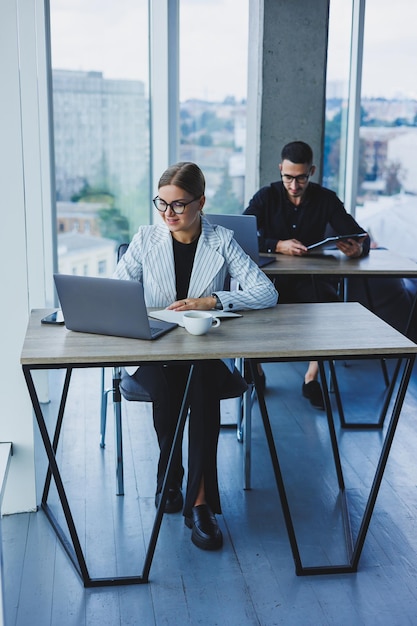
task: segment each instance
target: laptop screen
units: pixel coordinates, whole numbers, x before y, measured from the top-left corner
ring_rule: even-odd
[[[152,330],[145,303],[143,285],[139,282],[114,279],[60,274],[55,274],[54,278],[67,329],[76,331],[141,339],[153,339],[178,325],[161,321],[152,320],[152,324],[157,330]]]

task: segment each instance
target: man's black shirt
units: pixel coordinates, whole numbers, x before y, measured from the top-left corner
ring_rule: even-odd
[[[259,248],[261,252],[274,252],[278,240],[296,239],[306,246],[313,244],[325,238],[330,228],[331,234],[344,235],[359,232],[365,232],[345,209],[343,204],[334,192],[315,183],[309,183],[299,207],[292,204],[288,197],[283,183],[279,181],[260,189],[253,197],[243,214],[256,215],[259,235]],[[363,242],[363,256],[367,255],[369,251],[369,237]]]

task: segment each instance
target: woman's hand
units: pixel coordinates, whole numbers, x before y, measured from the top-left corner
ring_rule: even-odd
[[[216,304],[216,299],[212,296],[209,296],[201,298],[187,298],[182,300],[176,301],[167,307],[167,309],[172,310],[178,311],[195,310],[207,310],[214,309]]]

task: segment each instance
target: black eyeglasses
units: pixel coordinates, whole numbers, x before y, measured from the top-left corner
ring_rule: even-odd
[[[154,205],[158,211],[165,213],[169,206],[173,212],[178,215],[184,213],[186,206],[199,199],[199,197],[195,198],[190,201],[186,202],[179,201],[175,201],[168,203],[162,199],[157,196],[153,199]]]
[[[287,174],[282,174],[281,172],[281,177],[282,181],[289,184],[293,182],[294,180],[299,184],[305,184],[308,180],[310,176],[311,172],[311,169],[308,174],[304,174],[296,176],[292,176]]]

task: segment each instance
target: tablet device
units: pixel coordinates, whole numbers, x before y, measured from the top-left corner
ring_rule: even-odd
[[[307,247],[308,250],[317,252],[318,251],[331,248],[335,248],[336,242],[351,239],[359,240],[367,237],[367,233],[354,233],[356,234],[343,235],[339,235],[328,237]]]
[[[41,323],[44,324],[56,324],[61,325],[65,324],[63,314],[61,310],[57,310],[41,319]]]

